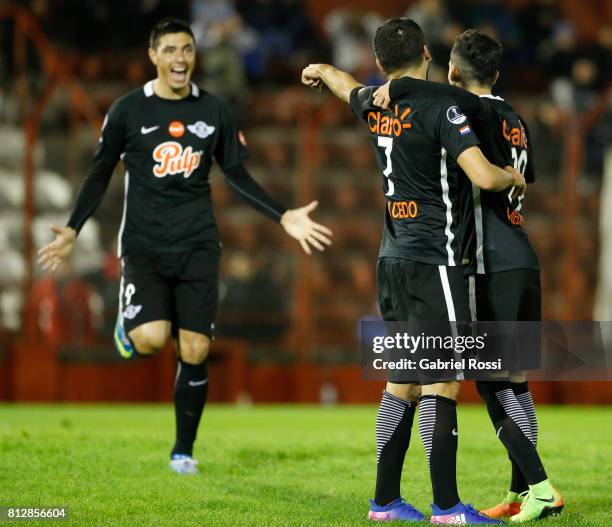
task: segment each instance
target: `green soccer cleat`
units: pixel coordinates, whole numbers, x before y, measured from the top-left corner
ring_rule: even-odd
[[[549,516],[556,516],[562,512],[564,505],[564,501],[560,494],[553,486],[549,484],[549,492],[542,495],[537,496],[532,489],[528,490],[519,495],[519,498],[522,502],[519,513],[510,517],[510,523],[522,523],[530,521],[543,519]]]

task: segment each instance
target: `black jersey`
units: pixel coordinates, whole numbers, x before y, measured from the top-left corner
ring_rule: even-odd
[[[209,174],[214,158],[225,172],[240,164],[247,154],[243,139],[229,110],[219,99],[191,84],[191,93],[186,98],[174,100],[160,98],[154,92],[152,80],[141,88],[133,91],[113,103],[104,121],[100,143],[89,178],[108,181],[119,159],[123,160],[125,168],[125,199],[119,237],[119,254],[179,252],[218,243],[218,232],[212,209]],[[67,225],[79,230],[93,211],[78,204]]]
[[[464,241],[463,262],[469,270],[480,274],[517,269],[528,269],[539,270],[539,262],[524,229],[523,197],[511,199],[510,191],[490,192],[472,186],[472,201],[463,201],[464,217],[473,219],[464,223],[465,229],[460,234]],[[501,167],[511,165],[521,172],[529,184],[535,180],[532,149],[528,128],[524,121],[509,104],[499,97],[489,96],[480,97],[453,86],[406,78],[391,82],[390,95],[393,102],[420,93],[426,93],[433,97],[452,97],[465,111],[481,143],[481,149],[491,163]]]
[[[422,92],[399,98],[388,112],[372,106],[372,94],[376,87],[354,89],[349,97],[353,113],[368,125],[377,162],[383,176],[383,191],[387,200],[383,236],[379,256],[401,258],[436,265],[459,265],[461,261],[460,217],[458,204],[460,191],[456,160],[463,151],[479,143],[462,109],[449,97],[434,97]]]

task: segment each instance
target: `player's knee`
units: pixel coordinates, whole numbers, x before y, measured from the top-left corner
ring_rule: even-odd
[[[153,355],[160,351],[164,346],[169,335],[168,331],[165,327],[161,327],[144,325],[135,329],[129,333],[129,337],[137,351],[141,355]]]
[[[457,401],[460,391],[460,383],[457,381],[451,381],[447,382],[425,385],[423,385],[421,389],[423,395],[437,395],[451,399]]]
[[[421,394],[421,389],[420,385],[414,384],[399,384],[387,382],[386,389],[387,392],[396,397],[406,401],[417,401]]]
[[[183,361],[192,364],[201,364],[207,358],[210,347],[210,338],[201,334],[190,334],[188,335],[181,335],[180,340],[180,356]]]

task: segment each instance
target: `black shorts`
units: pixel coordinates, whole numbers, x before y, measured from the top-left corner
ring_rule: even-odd
[[[124,327],[128,333],[133,329],[145,323],[160,320],[166,320],[172,322],[172,334],[176,337],[179,328],[203,334],[212,337],[218,304],[219,267],[220,251],[216,245],[210,248],[195,249],[189,252],[149,255],[127,255],[122,258],[122,271],[119,308],[123,316]]]
[[[495,357],[503,357],[503,361],[509,371],[537,370],[541,366],[540,349],[540,333],[539,324],[510,324],[517,321],[534,322],[541,322],[541,288],[539,271],[528,269],[515,269],[496,273],[469,275],[468,286],[470,298],[470,307],[473,319],[478,321],[480,330],[487,333],[490,343],[494,343]],[[489,324],[496,321],[499,324]]]
[[[444,324],[449,321],[470,322],[469,299],[463,269],[459,266],[455,267],[429,264],[396,258],[380,258],[377,267],[377,278],[379,298],[379,305],[382,317],[385,322],[407,322],[406,330],[411,334],[420,334],[423,328],[432,328],[438,335],[441,330],[450,332],[452,326]],[[414,372],[414,378],[409,378],[413,373],[388,371],[388,381],[400,384],[405,383],[428,384],[462,379],[461,372],[450,368],[446,370],[425,371],[419,370]],[[424,350],[421,358],[418,354],[412,355],[416,361],[422,358],[447,360],[448,356],[436,355]],[[387,324],[388,330],[392,326]]]
[[[485,274],[470,275],[469,280],[470,302],[473,319],[480,321],[541,321],[541,296],[540,271],[528,269],[517,269],[512,270]]]

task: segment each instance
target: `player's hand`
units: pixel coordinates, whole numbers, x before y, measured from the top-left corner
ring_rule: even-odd
[[[318,205],[318,201],[314,201],[303,207],[286,211],[281,218],[280,222],[286,233],[290,236],[298,240],[302,248],[307,254],[311,255],[311,246],[321,251],[331,244],[332,231],[326,227],[311,220],[309,215]]]
[[[311,64],[303,69],[302,73],[301,80],[303,84],[316,90],[320,92],[323,86],[323,82],[321,78],[322,75],[321,70],[321,64]]]
[[[512,175],[513,179],[512,187],[510,191],[510,198],[513,199],[520,196],[524,195],[526,188],[526,182],[523,175],[519,171],[513,167],[509,165],[504,167],[505,171]]]
[[[42,247],[38,252],[38,262],[44,270],[48,270],[55,271],[60,264],[68,258],[73,248],[74,243],[76,239],[76,231],[69,227],[65,227],[51,226],[51,231],[56,234],[55,240]]]
[[[388,109],[391,101],[390,98],[390,80],[375,90],[373,94],[373,105],[384,109]]]

